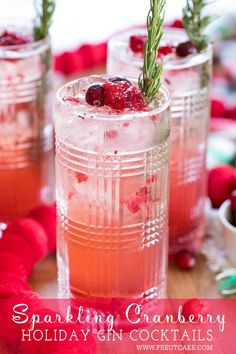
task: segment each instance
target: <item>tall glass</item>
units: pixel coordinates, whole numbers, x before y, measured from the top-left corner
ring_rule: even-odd
[[[51,56],[50,41],[47,39],[19,45],[0,46],[0,221],[6,222],[14,218],[24,216],[32,209],[43,203],[52,203],[54,198],[53,187],[53,165],[53,135],[51,89],[50,85],[51,67]],[[32,33],[32,28],[18,23],[11,24],[0,21],[0,34],[5,30],[30,37]]]
[[[205,162],[209,115],[209,85],[211,73],[211,63],[212,55],[210,46],[204,51],[181,59],[174,54],[164,55],[164,73],[163,77],[164,83],[171,93],[171,145],[170,154],[171,158],[170,177],[170,208],[169,212],[170,246],[169,251],[171,259],[178,251],[187,249],[195,252],[199,249],[204,232],[204,202],[206,194],[206,167]],[[140,74],[143,63],[143,56],[139,53],[133,53],[129,47],[129,40],[131,35],[146,35],[146,30],[137,29],[131,32],[125,32],[111,39],[108,48],[108,63],[107,70],[109,74],[130,75],[136,77]],[[166,29],[161,45],[166,46],[175,46],[187,40],[186,33],[182,30]]]
[[[62,87],[57,94],[56,117],[56,188],[58,212],[58,246],[59,292],[62,297],[98,299],[101,304],[103,299],[125,299],[145,297],[157,298],[165,296],[168,231],[168,187],[169,145],[169,95],[165,88],[161,88],[161,104],[153,106],[148,112],[116,112],[105,106],[99,108],[87,105],[84,101],[85,90],[93,84],[104,82],[108,78],[92,76],[74,81]],[[74,96],[78,102],[74,103]]]

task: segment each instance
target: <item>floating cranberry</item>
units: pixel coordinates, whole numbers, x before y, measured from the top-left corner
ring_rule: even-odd
[[[195,267],[196,263],[196,257],[193,252],[192,252],[188,250],[182,250],[178,252],[175,258],[176,265],[180,268],[184,270],[190,270]]]
[[[105,132],[105,136],[110,139],[113,139],[117,137],[118,133],[118,131],[114,130],[110,130]]]
[[[197,52],[197,48],[195,46],[191,41],[187,41],[187,42],[180,43],[176,48],[176,55],[180,57],[184,57],[188,56]]]
[[[171,27],[176,28],[183,28],[183,24],[181,19],[176,19],[176,21],[175,19],[171,25]]]
[[[114,77],[109,78],[109,81],[112,82],[128,82],[130,84],[132,83],[127,79],[121,76],[116,76]]]
[[[104,105],[104,90],[102,85],[101,84],[97,84],[90,86],[87,91],[85,98],[87,103],[90,105],[99,107]]]
[[[143,53],[144,49],[144,47],[147,37],[145,35],[134,35],[130,37],[130,44],[129,42],[130,48],[131,50],[136,53]]]
[[[204,300],[195,298],[196,299],[191,299],[184,303],[182,311],[182,314],[186,320],[190,320],[190,316],[193,318],[191,318],[192,320],[196,320],[200,317],[198,315],[204,316],[208,313],[209,309],[208,303]]]
[[[76,178],[78,182],[79,183],[86,182],[88,180],[88,176],[87,175],[83,173],[77,172],[76,174]]]

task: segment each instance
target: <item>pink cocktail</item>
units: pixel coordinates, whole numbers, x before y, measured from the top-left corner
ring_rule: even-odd
[[[116,83],[111,82],[109,77],[93,76],[76,80],[62,87],[57,96],[56,119],[57,189],[58,218],[59,222],[58,239],[59,290],[62,296],[69,295],[76,298],[99,299],[98,305],[105,299],[155,298],[165,296],[167,250],[168,240],[168,172],[169,150],[168,142],[169,136],[169,97],[165,88],[161,89],[159,98],[152,106],[140,111],[131,109],[116,110],[106,106],[98,107],[91,106],[85,102],[85,94],[90,86],[107,84],[115,87]]]
[[[177,44],[187,41],[186,33],[182,30],[166,29],[159,50],[159,56],[164,62],[163,82],[169,90],[172,96],[171,105],[171,144],[170,153],[171,157],[170,178],[170,207],[169,211],[170,245],[170,257],[174,256],[180,250],[198,251],[204,232],[204,204],[206,193],[205,175],[206,171],[205,162],[209,115],[209,87],[211,72],[211,47],[201,52],[194,51],[188,55],[180,57],[176,53]],[[137,29],[130,32],[123,33],[111,39],[108,48],[108,63],[107,70],[109,74],[131,75],[138,78],[143,65],[143,44],[145,40],[146,30]]]

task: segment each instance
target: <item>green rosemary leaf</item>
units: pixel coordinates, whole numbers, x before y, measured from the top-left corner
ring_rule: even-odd
[[[189,38],[199,51],[204,50],[208,45],[208,39],[204,32],[205,28],[216,18],[208,15],[203,16],[203,12],[205,8],[210,3],[205,0],[186,0],[186,5],[183,11],[183,25],[189,37]]]
[[[147,20],[147,29],[148,33],[147,38],[144,49],[144,61],[143,70],[138,80],[138,84],[148,104],[152,102],[156,98],[160,88],[161,84],[161,77],[163,69],[163,63],[157,61],[157,56],[158,50],[163,33],[164,15],[164,11],[166,0],[150,0],[150,9],[148,13]]]
[[[35,40],[39,40],[44,38],[48,36],[50,27],[52,22],[52,18],[55,10],[56,0],[35,0],[36,17],[34,21],[34,38]]]

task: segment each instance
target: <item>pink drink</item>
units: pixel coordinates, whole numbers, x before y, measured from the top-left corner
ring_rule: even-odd
[[[185,249],[198,251],[204,232],[204,202],[206,194],[205,175],[206,170],[205,161],[209,114],[209,84],[211,72],[211,48],[206,50],[183,58],[178,57],[173,53],[162,56],[165,65],[163,79],[172,96],[171,107],[171,157],[170,180],[170,208],[169,212],[170,218],[169,226],[170,230],[170,256],[174,255],[179,251]],[[136,77],[140,74],[143,63],[142,53],[134,53],[129,47],[129,39],[132,34],[146,34],[145,30],[136,30],[118,35],[110,40],[108,52],[108,65],[107,69],[109,74],[131,75]],[[187,40],[184,30],[176,30],[166,29],[161,46],[175,46]]]
[[[16,45],[0,45],[0,221],[8,221],[17,217],[24,216],[32,209],[43,203],[53,203],[53,133],[50,90],[50,43],[48,39],[34,42],[31,38],[32,29],[21,25],[11,26],[7,24],[0,24],[0,35],[6,30],[12,33],[28,38],[28,43]]]
[[[58,217],[59,215],[58,241],[59,288],[61,296],[82,297],[88,299],[99,299],[99,304],[105,299],[152,297],[161,297],[165,296],[167,250],[168,236],[167,228],[168,220],[168,176],[169,98],[166,90],[162,89],[159,105],[145,112],[123,111],[115,111],[108,107],[94,107],[87,104],[84,98],[86,90],[93,84],[105,82],[108,78],[92,76],[74,81],[62,87],[57,96],[56,119],[57,189]]]

